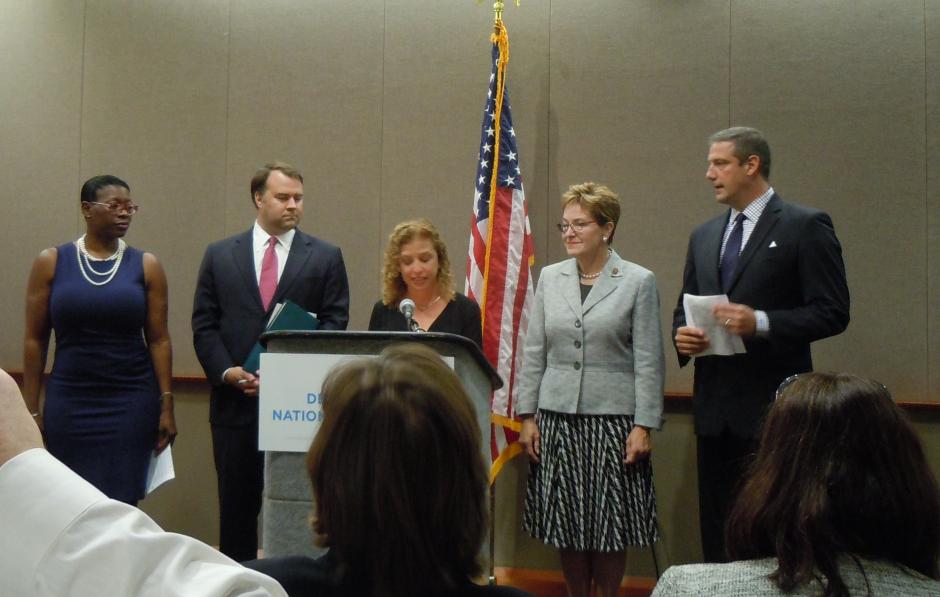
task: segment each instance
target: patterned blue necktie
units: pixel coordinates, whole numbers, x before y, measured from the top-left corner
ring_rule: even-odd
[[[739,213],[736,218],[731,232],[726,243],[724,255],[720,267],[720,276],[722,291],[726,294],[730,287],[737,265],[742,245],[743,233],[743,222],[746,216],[742,213]]]

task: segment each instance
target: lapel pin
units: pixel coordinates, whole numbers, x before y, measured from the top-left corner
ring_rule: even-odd
[[[775,241],[771,241],[769,248],[773,248],[777,247],[777,243]]]

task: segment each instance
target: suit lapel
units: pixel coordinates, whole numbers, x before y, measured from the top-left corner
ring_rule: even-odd
[[[252,299],[260,310],[264,310],[260,295],[255,269],[252,241],[253,237],[253,229],[249,229],[249,231],[236,238],[232,251],[233,260],[248,290],[248,294]]]
[[[582,306],[580,294],[580,289],[576,261],[575,259],[569,259],[561,270],[561,284],[562,282],[561,294],[571,310],[580,319],[582,316]]]
[[[298,229],[295,233],[284,269],[279,280],[276,291],[271,303],[272,306],[282,301],[282,297],[284,297],[300,273],[304,268],[312,253],[312,243],[310,239]]]
[[[776,225],[780,217],[781,201],[778,195],[774,194],[762,212],[754,229],[750,235],[744,249],[741,254],[728,291],[730,293],[735,287],[738,281],[747,269],[748,264],[756,253],[764,249],[765,240],[769,233]]]
[[[717,289],[717,293],[721,293],[721,284],[719,268],[720,264],[720,251],[723,238],[730,214],[730,209],[724,217],[713,220],[713,225],[711,229],[704,234],[703,243],[697,250],[701,252],[702,258],[702,262],[706,268],[704,274],[709,285],[709,287]]]
[[[612,293],[620,283],[623,277],[623,261],[614,251],[611,255],[604,267],[603,272],[590,291],[582,307],[583,313],[585,314],[598,303]]]

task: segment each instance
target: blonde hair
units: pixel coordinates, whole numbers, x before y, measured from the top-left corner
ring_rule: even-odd
[[[613,223],[614,228],[607,237],[607,243],[611,245],[621,213],[621,206],[618,196],[606,186],[591,182],[586,182],[581,184],[572,185],[561,197],[561,205],[562,211],[570,205],[575,204],[579,205],[590,214],[597,222],[600,227],[609,223]]]
[[[385,252],[382,274],[383,282],[383,303],[387,306],[395,305],[405,296],[406,286],[401,276],[400,261],[402,246],[416,239],[426,239],[431,241],[437,255],[438,261],[437,286],[441,297],[446,303],[453,299],[455,293],[450,263],[446,246],[442,240],[439,232],[430,220],[423,218],[398,223],[390,235]]]

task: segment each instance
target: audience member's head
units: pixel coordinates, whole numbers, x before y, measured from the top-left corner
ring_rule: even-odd
[[[487,478],[481,450],[480,432],[473,405],[457,377],[434,351],[418,345],[399,345],[386,349],[379,357],[353,361],[335,368],[323,385],[324,420],[307,456],[316,504],[313,525],[319,543],[330,548],[343,579],[355,578],[370,585],[372,595],[411,595],[434,594],[480,573],[478,555],[487,525],[485,495]]]
[[[759,448],[731,513],[727,529],[727,546],[732,559],[776,557],[780,565],[772,578],[785,593],[808,582],[821,573],[827,580],[826,596],[847,594],[837,563],[841,554],[899,563],[936,580],[940,553],[940,492],[912,426],[881,383],[849,374],[806,373],[783,382],[764,425]]]

